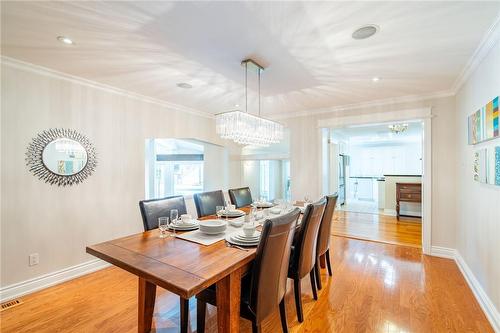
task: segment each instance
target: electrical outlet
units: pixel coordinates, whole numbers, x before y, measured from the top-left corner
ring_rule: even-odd
[[[34,253],[29,255],[29,266],[34,266],[39,264],[39,255],[38,253]]]

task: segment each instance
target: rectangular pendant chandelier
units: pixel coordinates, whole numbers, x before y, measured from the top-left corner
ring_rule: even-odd
[[[231,111],[216,115],[216,131],[223,139],[230,139],[239,144],[245,145],[268,146],[268,145],[280,142],[283,138],[283,126],[279,123],[260,117],[247,113],[239,111]]]
[[[267,146],[271,144],[278,143],[283,139],[284,128],[282,124],[271,120],[260,117],[260,75],[263,67],[250,59],[242,61],[242,64],[245,68],[245,112],[239,111],[232,111],[221,113],[216,115],[216,131],[219,136],[224,139],[229,139],[239,144],[246,145]],[[259,115],[255,115],[248,113],[247,75],[249,66],[254,67],[258,73],[258,77]]]

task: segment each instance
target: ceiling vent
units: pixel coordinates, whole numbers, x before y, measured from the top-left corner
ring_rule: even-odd
[[[375,25],[368,25],[361,27],[354,31],[352,35],[352,38],[358,40],[366,39],[372,36],[378,32],[379,31],[379,27]]]

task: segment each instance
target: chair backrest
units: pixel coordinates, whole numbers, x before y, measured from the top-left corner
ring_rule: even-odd
[[[170,211],[177,208],[179,216],[187,213],[184,197],[182,196],[171,196],[165,198],[146,200],[140,201],[139,204],[144,226],[144,230],[146,231],[154,229],[158,227],[158,217],[170,217]]]
[[[225,206],[225,201],[223,193],[220,189],[216,191],[198,193],[193,196],[198,216],[198,217],[202,217],[216,214],[216,206]]]
[[[253,202],[250,189],[249,187],[242,187],[244,188],[230,189],[228,191],[231,202],[234,205],[238,208],[250,205]]]
[[[317,244],[319,229],[326,204],[326,200],[324,198],[317,202],[312,204],[311,204],[306,207],[294,246],[295,246],[293,257],[292,259],[295,266],[293,268],[301,279],[302,278],[310,273],[316,262],[316,258]]]
[[[256,316],[257,323],[259,323],[275,311],[280,302],[285,295],[286,291],[287,276],[292,242],[297,221],[301,211],[297,207],[296,209],[282,216],[266,220],[263,226],[260,242],[256,252],[256,258],[253,264],[251,286],[250,305]]]
[[[329,195],[325,197],[327,201],[320,226],[318,238],[317,251],[317,255],[322,255],[329,249],[330,243],[331,226],[333,215],[337,200],[338,196],[337,194],[333,195]]]

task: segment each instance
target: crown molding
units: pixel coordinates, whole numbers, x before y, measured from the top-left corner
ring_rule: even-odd
[[[485,58],[491,50],[500,40],[500,13],[483,37],[481,41],[473,54],[461,72],[458,76],[453,85],[451,90],[456,94],[470,76],[477,68]]]
[[[372,107],[376,107],[395,104],[423,101],[425,100],[449,97],[456,95],[452,90],[444,91],[422,95],[410,95],[393,98],[383,99],[365,102],[349,104],[326,108],[299,111],[292,113],[272,116],[270,115],[267,117],[277,120],[308,116],[312,116],[339,112]]]
[[[144,102],[153,104],[173,110],[207,118],[214,119],[215,117],[213,114],[190,108],[163,100],[150,97],[115,87],[76,76],[68,74],[45,67],[23,61],[2,55],[0,59],[1,64],[11,67],[58,79],[59,79],[108,92]]]

